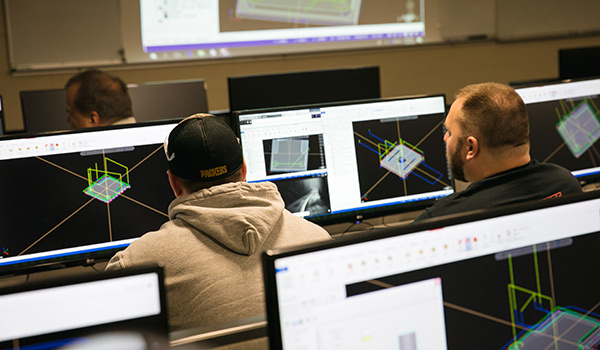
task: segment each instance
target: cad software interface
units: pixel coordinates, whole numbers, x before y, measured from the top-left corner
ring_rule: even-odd
[[[247,178],[248,182],[271,181],[276,183],[286,204],[286,208],[297,215],[306,217],[346,212],[442,197],[453,192],[445,155],[443,123],[445,108],[443,95],[419,98],[377,101],[361,103],[290,110],[262,112],[243,112],[239,117],[241,143],[248,168]]]
[[[19,262],[34,262],[40,259],[61,257],[83,252],[91,253],[105,249],[125,246],[134,239],[149,231],[155,230],[168,220],[167,209],[170,202],[174,197],[166,177],[167,164],[163,149],[163,141],[175,124],[150,125],[108,130],[73,132],[35,137],[0,140],[0,183],[4,184],[0,203],[0,244],[1,250],[0,268]]]
[[[600,344],[600,297],[597,290],[600,280],[595,270],[600,262],[596,249],[600,243],[600,199],[591,201],[415,233],[279,258],[274,263],[283,349],[469,349],[597,349]]]
[[[546,162],[558,164],[572,171],[574,175],[578,177],[600,173],[600,150],[596,144],[600,136],[600,79],[547,85],[543,86],[517,89],[527,106],[530,122],[531,156],[541,162]]]

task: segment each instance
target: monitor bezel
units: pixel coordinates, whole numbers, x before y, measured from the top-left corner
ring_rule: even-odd
[[[451,226],[528,212],[570,204],[600,199],[600,191],[596,191],[545,200],[521,203],[495,208],[480,209],[438,217],[430,218],[416,223],[403,225],[370,232],[361,232],[331,240],[290,247],[269,249],[262,253],[263,271],[263,276],[265,287],[265,294],[268,331],[271,350],[283,350],[279,313],[279,305],[275,275],[275,260],[284,258],[367,242],[403,235],[438,229]]]
[[[317,215],[304,218],[318,225],[331,225],[341,223],[360,223],[367,219],[385,216],[395,214],[401,214],[413,212],[419,212],[436,203],[441,198],[433,198],[424,200],[399,203],[389,205],[385,204],[367,208],[361,208],[354,210],[346,210],[338,213]],[[301,105],[276,107],[232,111],[232,127],[239,139],[241,133],[240,124],[240,116],[247,114],[281,112],[300,109],[323,108],[341,106],[347,106],[359,104],[406,100],[426,98],[441,97],[444,99],[444,119],[447,114],[448,110],[446,103],[446,95],[442,93],[437,94],[431,94],[365,99]],[[455,181],[452,175],[448,174],[452,189],[456,192],[456,186]],[[446,163],[448,167],[448,161],[446,158]]]

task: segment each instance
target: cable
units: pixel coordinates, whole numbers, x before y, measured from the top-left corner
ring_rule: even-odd
[[[351,232],[350,229],[357,225],[362,224],[367,225],[367,228],[370,229],[366,232],[370,232],[375,227],[371,224],[366,222],[358,221],[349,225],[347,229],[343,231],[339,237],[336,238],[340,238],[344,236],[347,232]],[[362,230],[356,230],[359,231],[364,231]]]

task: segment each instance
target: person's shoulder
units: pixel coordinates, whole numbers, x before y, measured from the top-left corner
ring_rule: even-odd
[[[327,239],[331,238],[330,234],[322,227],[301,217],[297,216],[293,214],[287,210],[283,210],[283,215],[285,219],[284,225],[286,225],[285,229],[293,228],[296,231],[301,231],[301,234],[318,238]]]
[[[416,217],[413,223],[426,219],[446,215],[453,214],[464,211],[476,209],[480,208],[486,200],[488,188],[483,181],[479,181],[470,184],[465,190],[454,192],[454,193],[445,197],[441,198],[434,204],[423,211],[420,215]]]
[[[542,163],[534,159],[531,162],[532,167],[536,169],[541,169],[545,171],[550,171],[568,174],[572,173],[567,169],[560,165],[553,163],[546,162]]]
[[[552,174],[555,176],[562,176],[563,179],[574,183],[579,181],[573,175],[571,171],[557,164],[551,163],[538,163],[536,164],[536,168],[548,174]]]

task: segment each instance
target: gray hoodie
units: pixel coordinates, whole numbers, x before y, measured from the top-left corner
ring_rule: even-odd
[[[265,313],[261,258],[261,253],[270,248],[295,245],[329,239],[329,234],[322,228],[292,214],[284,209],[284,203],[275,185],[268,182],[256,183],[236,182],[213,187],[176,198],[169,207],[169,220],[157,231],[147,233],[112,258],[105,269],[110,270],[138,266],[150,263],[160,263],[164,266],[170,327],[172,331],[228,322]]]

